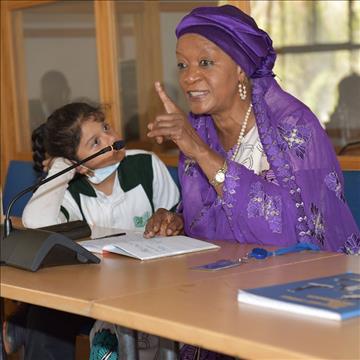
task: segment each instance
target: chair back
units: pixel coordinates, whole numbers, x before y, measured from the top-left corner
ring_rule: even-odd
[[[360,170],[343,170],[344,181],[345,185],[345,197],[350,209],[359,228],[360,228]]]
[[[33,163],[30,161],[26,161],[12,160],[9,164],[4,187],[3,192],[3,211],[5,215],[9,205],[13,198],[19,193],[26,188],[36,183],[39,175],[33,168]],[[32,192],[29,192],[17,200],[13,206],[11,212],[10,216],[22,217],[23,210],[32,195]]]
[[[178,167],[174,166],[171,166],[167,165],[167,168],[172,178],[177,186],[180,192],[181,189],[178,174]]]

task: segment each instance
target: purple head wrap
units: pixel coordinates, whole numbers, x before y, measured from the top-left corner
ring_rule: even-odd
[[[248,77],[253,78],[258,78],[274,76],[272,70],[276,57],[275,51],[272,46],[272,41],[268,34],[259,28],[253,19],[237,8],[229,5],[218,7],[200,7],[193,10],[181,20],[176,29],[176,36],[178,38],[187,33],[196,33],[206,38],[214,43],[218,46],[226,53],[244,70]]]

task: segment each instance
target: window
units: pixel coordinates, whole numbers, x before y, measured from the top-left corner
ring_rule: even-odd
[[[317,116],[327,131],[337,149],[349,143],[360,140],[360,5],[360,1],[251,1],[251,13],[258,25],[271,35],[278,57],[274,71],[277,76],[277,80],[283,88],[304,102]]]

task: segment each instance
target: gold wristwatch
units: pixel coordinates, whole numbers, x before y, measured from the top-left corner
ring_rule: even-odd
[[[225,176],[227,171],[227,164],[226,159],[223,165],[215,174],[214,178],[211,181],[210,179],[210,184],[213,186],[217,186],[222,184],[225,180]]]

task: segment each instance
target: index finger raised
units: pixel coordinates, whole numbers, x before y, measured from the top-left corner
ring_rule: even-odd
[[[168,114],[173,113],[177,113],[179,112],[179,108],[176,105],[170,98],[166,93],[162,86],[161,86],[160,82],[155,82],[155,88],[164,106],[165,110]]]

